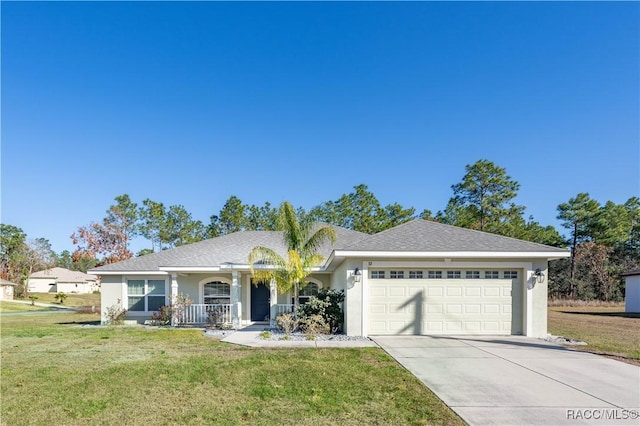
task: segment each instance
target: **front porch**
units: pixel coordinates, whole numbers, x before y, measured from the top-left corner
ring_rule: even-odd
[[[204,325],[209,324],[227,328],[239,329],[245,326],[257,323],[268,323],[274,327],[276,316],[283,313],[293,312],[294,308],[291,295],[279,293],[274,283],[266,284],[254,284],[248,271],[229,271],[225,273],[214,272],[210,273],[179,272],[171,271],[168,284],[167,303],[173,303],[181,298],[185,298],[192,302],[186,304],[175,316],[172,325]],[[316,292],[319,285],[315,283]],[[321,285],[319,280],[315,279]]]

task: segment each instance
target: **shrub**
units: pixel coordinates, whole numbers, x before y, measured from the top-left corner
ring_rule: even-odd
[[[31,300],[31,304],[32,306],[35,305],[35,300],[40,299],[36,296],[32,296],[34,295],[27,297]]]
[[[345,299],[344,290],[320,289],[317,295],[310,298],[308,303],[299,307],[298,311],[298,315],[302,323],[306,323],[308,319],[316,315],[321,317],[328,328],[328,332],[332,333],[336,333],[340,331],[344,320],[344,316],[342,308],[342,303]],[[315,324],[318,321],[314,320]]]
[[[208,315],[207,320],[209,325],[213,327],[230,328],[229,324],[224,322],[224,312],[223,308],[219,307],[215,307],[208,310]]]
[[[172,317],[174,319],[176,324],[180,324],[184,322],[185,316],[185,312],[186,308],[192,304],[192,301],[187,294],[180,293],[172,300],[172,304],[170,306],[170,322]]]
[[[170,306],[161,306],[157,312],[153,312],[151,316],[151,321],[152,325],[167,325],[171,323],[172,307]]]
[[[306,316],[300,319],[300,327],[305,334],[309,337],[314,337],[319,334],[330,334],[330,329],[329,325],[325,319],[320,315],[314,315]]]
[[[106,319],[108,324],[113,325],[123,325],[127,310],[122,307],[120,298],[119,300],[118,298],[117,303],[107,308],[105,314]]]
[[[276,326],[279,331],[283,332],[288,335],[294,331],[298,328],[298,318],[291,313],[283,313],[276,316]]]

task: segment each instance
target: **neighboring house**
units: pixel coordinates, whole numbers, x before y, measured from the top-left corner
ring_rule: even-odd
[[[547,266],[549,260],[570,256],[567,250],[423,220],[415,220],[373,235],[369,235],[333,226],[338,240],[331,246],[327,244],[319,250],[326,260],[314,270],[308,281],[311,285],[304,292],[305,298],[317,288],[331,288],[345,291],[344,309],[345,313],[344,331],[349,335],[432,334],[509,334],[542,337],[547,336]],[[267,246],[285,255],[281,231],[243,231],[96,268],[90,272],[101,276],[103,313],[111,306],[121,303],[128,309],[127,318],[143,321],[161,306],[166,305],[178,294],[186,294],[194,303],[187,311],[185,322],[205,322],[208,309],[223,309],[227,320],[237,326],[274,319],[277,314],[291,309],[292,294],[279,294],[274,285],[252,282],[248,260],[249,253],[254,246]]]
[[[13,300],[14,296],[14,289],[18,285],[14,283],[3,279],[0,279],[0,300]]]
[[[640,313],[640,269],[632,271],[622,274],[625,279],[625,312],[632,313]]]
[[[56,293],[60,292],[69,293],[91,293],[100,289],[97,276],[88,274],[78,271],[73,271],[63,268],[56,267],[36,272],[29,276],[28,281],[28,292],[47,292]]]

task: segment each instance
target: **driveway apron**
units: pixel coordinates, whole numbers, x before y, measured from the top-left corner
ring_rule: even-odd
[[[460,337],[438,336],[373,336],[373,340],[426,385],[441,399],[468,423],[474,425],[639,425],[640,397],[640,367],[627,364],[603,357],[570,349],[538,339],[515,336],[464,336]]]

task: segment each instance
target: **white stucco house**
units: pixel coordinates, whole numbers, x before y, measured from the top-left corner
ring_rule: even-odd
[[[570,256],[567,250],[423,220],[414,220],[371,236],[335,226],[337,241],[320,249],[326,260],[313,271],[303,295],[312,294],[318,287],[344,290],[345,333],[349,335],[442,334],[491,334],[542,337],[547,336],[547,268],[549,260]],[[189,309],[188,322],[205,321],[207,310],[213,307],[224,308],[230,322],[237,326],[272,320],[279,313],[291,309],[292,294],[279,294],[274,285],[252,282],[248,260],[249,251],[257,245],[266,246],[285,254],[281,231],[243,231],[89,270],[102,278],[102,310],[119,303],[128,309],[127,318],[143,321],[162,305],[167,305],[177,294],[186,294],[194,303]]]
[[[630,271],[621,275],[625,278],[625,312],[630,313],[640,313],[640,269],[636,270]]]
[[[100,288],[97,276],[77,271],[72,271],[68,269],[59,267],[56,267],[32,273],[28,279],[28,292],[45,292],[56,293],[60,292],[69,293],[90,293],[100,290]]]

